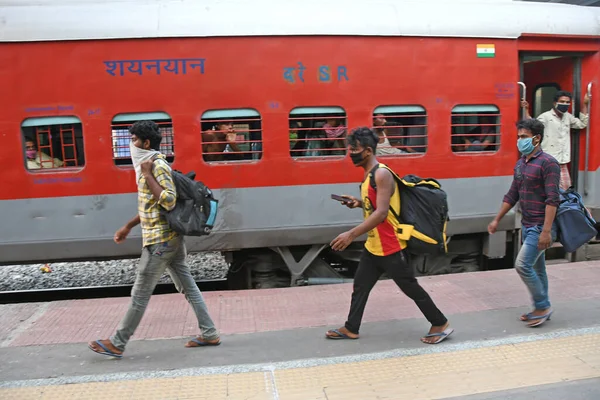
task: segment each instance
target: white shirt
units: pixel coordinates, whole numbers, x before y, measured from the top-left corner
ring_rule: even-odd
[[[400,149],[393,147],[390,143],[385,133],[383,133],[383,138],[384,138],[383,142],[377,144],[376,155],[388,155],[401,154],[406,153],[406,152]]]
[[[589,116],[580,112],[579,119],[567,112],[563,114],[562,118],[558,117],[554,109],[538,115],[537,119],[544,124],[544,137],[541,146],[543,151],[551,155],[557,160],[559,164],[568,164],[571,160],[571,155],[570,128],[582,129],[587,127]]]
[[[38,151],[35,159],[27,159],[27,167],[29,170],[46,168],[44,169],[53,168],[58,168],[63,166],[63,162],[56,158],[53,159],[45,153]],[[42,159],[40,161],[40,154]]]

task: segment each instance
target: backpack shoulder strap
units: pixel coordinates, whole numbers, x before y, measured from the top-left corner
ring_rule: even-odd
[[[172,169],[168,162],[164,159],[157,156],[159,155],[154,155],[151,159],[152,163],[153,161],[153,166],[152,173],[156,179],[156,175],[155,168],[158,162],[159,163],[163,163],[164,166],[166,166],[173,181],[173,183],[177,188],[178,182],[178,181],[175,177]]]
[[[370,181],[370,186],[374,188],[376,190],[377,188],[375,178],[375,174],[377,170],[380,166],[384,168],[390,172],[399,186],[401,185],[405,185],[405,182],[390,168],[387,165],[378,163],[369,173]]]
[[[377,170],[380,166],[386,169],[391,172],[397,184],[397,190],[400,190],[400,183],[402,183],[401,179],[397,175],[395,172],[385,165],[379,163],[369,171],[369,184],[373,189],[377,190],[377,187],[375,179],[375,174]],[[395,218],[400,221],[399,211],[397,213],[390,203],[390,209]],[[376,210],[376,205],[372,204],[373,209]]]
[[[377,188],[375,178],[375,174],[377,170],[379,167],[379,163],[373,167],[369,172],[369,183],[372,188],[376,190]]]

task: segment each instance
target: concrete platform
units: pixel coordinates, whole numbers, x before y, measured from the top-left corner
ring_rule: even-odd
[[[550,292],[555,312],[551,320],[539,328],[528,328],[517,317],[529,309],[529,295],[514,270],[508,270],[418,278],[438,305],[448,316],[455,331],[447,341],[435,346],[422,344],[418,339],[429,327],[417,308],[391,281],[379,281],[368,302],[360,339],[355,341],[332,341],[324,338],[325,329],[341,326],[346,318],[352,285],[339,285],[232,292],[213,292],[205,294],[209,309],[222,334],[222,346],[190,349],[182,347],[188,338],[197,334],[193,313],[181,294],[154,296],[141,325],[121,360],[100,356],[87,349],[86,341],[109,337],[122,317],[128,304],[129,298],[68,301],[0,306],[0,399],[30,399],[101,398],[122,399],[442,399],[456,396],[506,394],[515,389],[600,377],[600,262],[582,262],[549,266]]]

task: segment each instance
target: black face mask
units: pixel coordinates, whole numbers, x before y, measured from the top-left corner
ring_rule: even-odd
[[[556,108],[559,112],[564,113],[568,111],[570,105],[566,104],[557,104]]]
[[[363,152],[355,153],[350,153],[350,157],[354,165],[359,165],[364,159],[363,155],[364,151]]]

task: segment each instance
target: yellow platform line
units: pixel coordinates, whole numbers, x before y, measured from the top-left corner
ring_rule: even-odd
[[[59,386],[43,386],[0,389],[0,398],[6,400],[102,399],[111,400],[195,399],[200,400],[305,400],[436,399],[589,378],[600,377],[600,334],[590,334],[442,353],[420,355],[291,369],[257,372],[116,381],[74,384]]]

